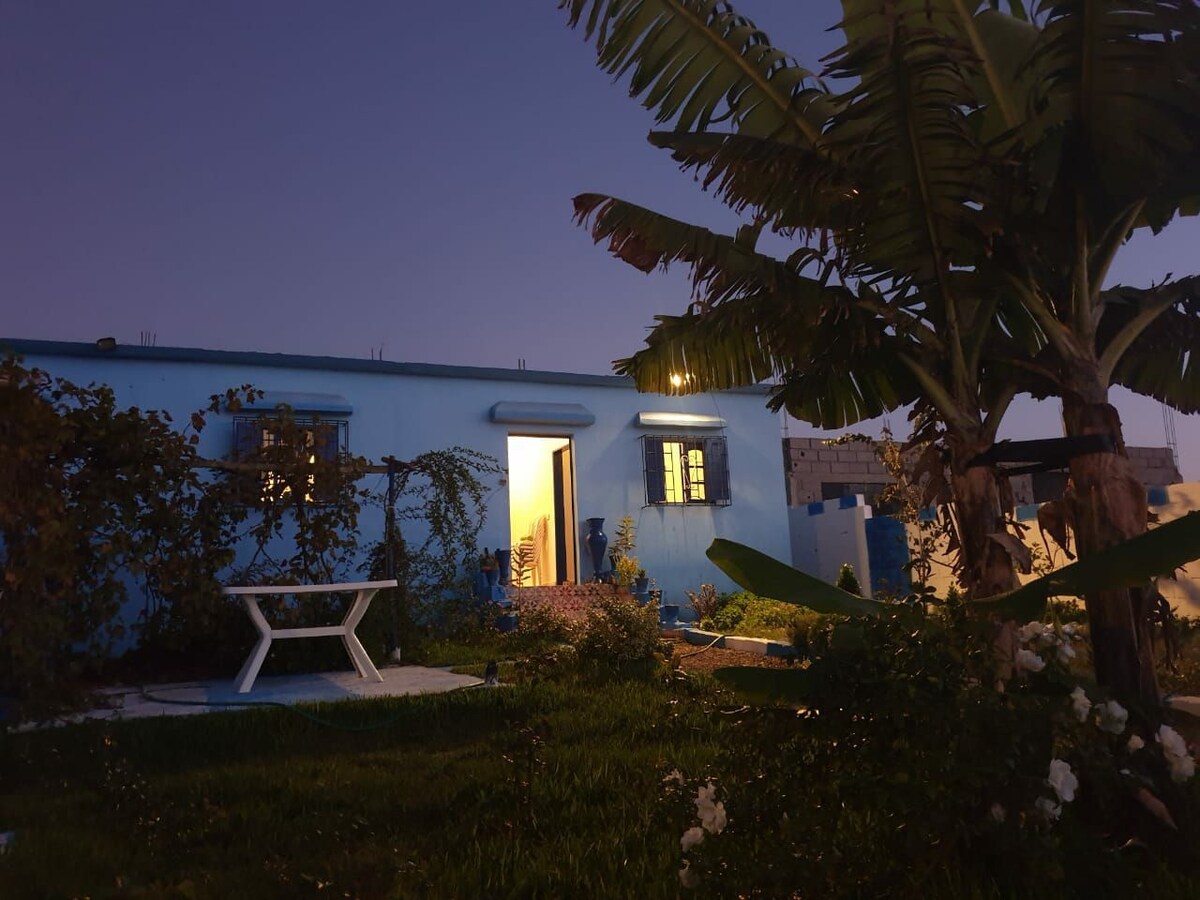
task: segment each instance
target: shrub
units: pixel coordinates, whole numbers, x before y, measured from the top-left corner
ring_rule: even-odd
[[[664,656],[669,656],[670,648],[662,641],[657,612],[653,606],[642,607],[632,597],[618,594],[601,598],[590,613],[575,646],[580,662],[589,668],[623,674],[648,674]]]
[[[702,623],[706,627],[725,633],[733,633],[744,617],[747,607],[752,600],[757,599],[755,595],[743,591],[729,594],[723,594],[719,597],[717,609],[710,618]]]
[[[576,628],[568,618],[548,603],[520,604],[518,618],[518,635],[529,640],[545,643],[560,643],[569,642],[575,636]]]
[[[204,415],[196,413],[184,431],[176,431],[168,413],[118,407],[113,390],[104,386],[80,387],[9,359],[0,362],[0,564],[0,693],[15,695],[26,713],[79,701],[78,679],[95,671],[125,632],[119,616],[134,584],[144,589],[148,624],[161,620],[169,610],[184,611],[204,621],[220,620],[231,608],[221,598],[217,573],[233,559],[229,547],[235,527],[229,506],[211,498],[207,481],[197,470],[196,433],[204,427]]]
[[[732,728],[727,754],[711,775],[723,804],[720,833],[692,834],[686,859],[689,878],[699,878],[701,896],[784,896],[801,884],[815,896],[1114,896],[1171,867],[1191,878],[1197,867],[1189,836],[1200,822],[1200,791],[1177,737],[1155,737],[1155,726],[1075,683],[1067,668],[1079,629],[1034,623],[1022,629],[1018,672],[999,689],[992,625],[968,618],[960,604],[937,610],[899,606],[877,619],[826,619],[810,629],[806,667],[763,675],[789,679],[796,708],[761,708],[743,714]],[[691,810],[679,820],[680,832],[696,828]]]
[[[840,568],[838,576],[834,585],[842,590],[857,596],[862,596],[862,589],[855,573],[853,566],[849,563],[844,563]]]
[[[811,613],[796,605],[758,596],[749,592],[738,592],[720,597],[718,610],[702,625],[723,633],[786,638],[796,624]]]

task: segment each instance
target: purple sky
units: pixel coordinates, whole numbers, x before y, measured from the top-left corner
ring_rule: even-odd
[[[0,11],[0,292],[4,299],[0,335],[90,341],[105,335],[136,344],[141,331],[156,332],[158,344],[366,357],[382,345],[386,359],[508,366],[604,373],[613,359],[636,350],[654,313],[682,311],[690,295],[682,275],[643,275],[610,258],[571,223],[570,197],[585,190],[611,193],[691,221],[728,230],[733,217],[643,140],[652,118],[593,65],[594,53],[550,0],[456,4],[384,2],[214,2],[3,0]],[[739,7],[803,62],[811,65],[838,44],[836,0],[741,0]],[[1155,239],[1135,238],[1114,268],[1113,279],[1134,285],[1193,270],[1200,222],[1187,219]],[[1118,394],[1130,444],[1162,445],[1164,432],[1159,404]],[[1006,437],[1041,437],[1059,433],[1056,404],[1027,404],[1010,414]],[[1176,416],[1184,476],[1200,480],[1200,416]],[[793,423],[791,434],[814,433]]]

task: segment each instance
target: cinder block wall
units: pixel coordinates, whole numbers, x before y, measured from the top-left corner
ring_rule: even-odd
[[[872,444],[865,442],[850,443],[838,446],[827,446],[823,438],[788,438],[783,441],[784,466],[789,506],[801,506],[823,499],[822,484],[829,482],[874,484],[884,485],[891,482],[891,477],[878,460]],[[1168,485],[1180,483],[1182,479],[1168,447],[1128,447],[1128,454],[1145,485]],[[1031,476],[1018,476],[1011,479],[1015,505],[1028,504],[1034,501]]]
[[[826,446],[825,440],[817,438],[790,438],[784,440],[784,461],[789,506],[801,506],[823,499],[821,485],[825,482],[861,483],[887,485],[892,479],[876,456],[872,444],[864,442],[850,443],[834,447]]]

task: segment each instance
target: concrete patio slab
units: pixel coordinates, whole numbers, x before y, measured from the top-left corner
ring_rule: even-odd
[[[250,693],[237,694],[233,679],[227,680],[111,688],[101,692],[107,703],[102,707],[46,724],[69,724],[90,720],[120,720],[187,715],[252,708],[266,704],[295,704],[437,693],[484,684],[480,678],[451,672],[447,669],[415,666],[397,666],[378,670],[384,679],[382,683],[360,677],[352,671],[297,675],[260,677]],[[40,726],[28,724],[17,727],[18,731]]]

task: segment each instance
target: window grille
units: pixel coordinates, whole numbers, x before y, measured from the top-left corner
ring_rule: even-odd
[[[303,443],[295,448],[296,455],[314,464],[318,461],[335,462],[348,452],[348,422],[343,420],[329,420],[313,418],[296,418],[292,420]],[[278,420],[267,416],[257,417],[234,417],[233,457],[235,461],[252,462],[278,455],[286,440]],[[254,504],[275,493],[282,482],[282,475],[267,468],[259,473],[243,475],[239,480],[239,495],[244,503]],[[331,502],[332,498],[314,473],[309,476],[304,500],[315,503]]]
[[[730,484],[726,442],[725,437],[705,437],[649,435],[642,437],[644,478],[647,505],[704,505],[727,506],[731,503]]]

